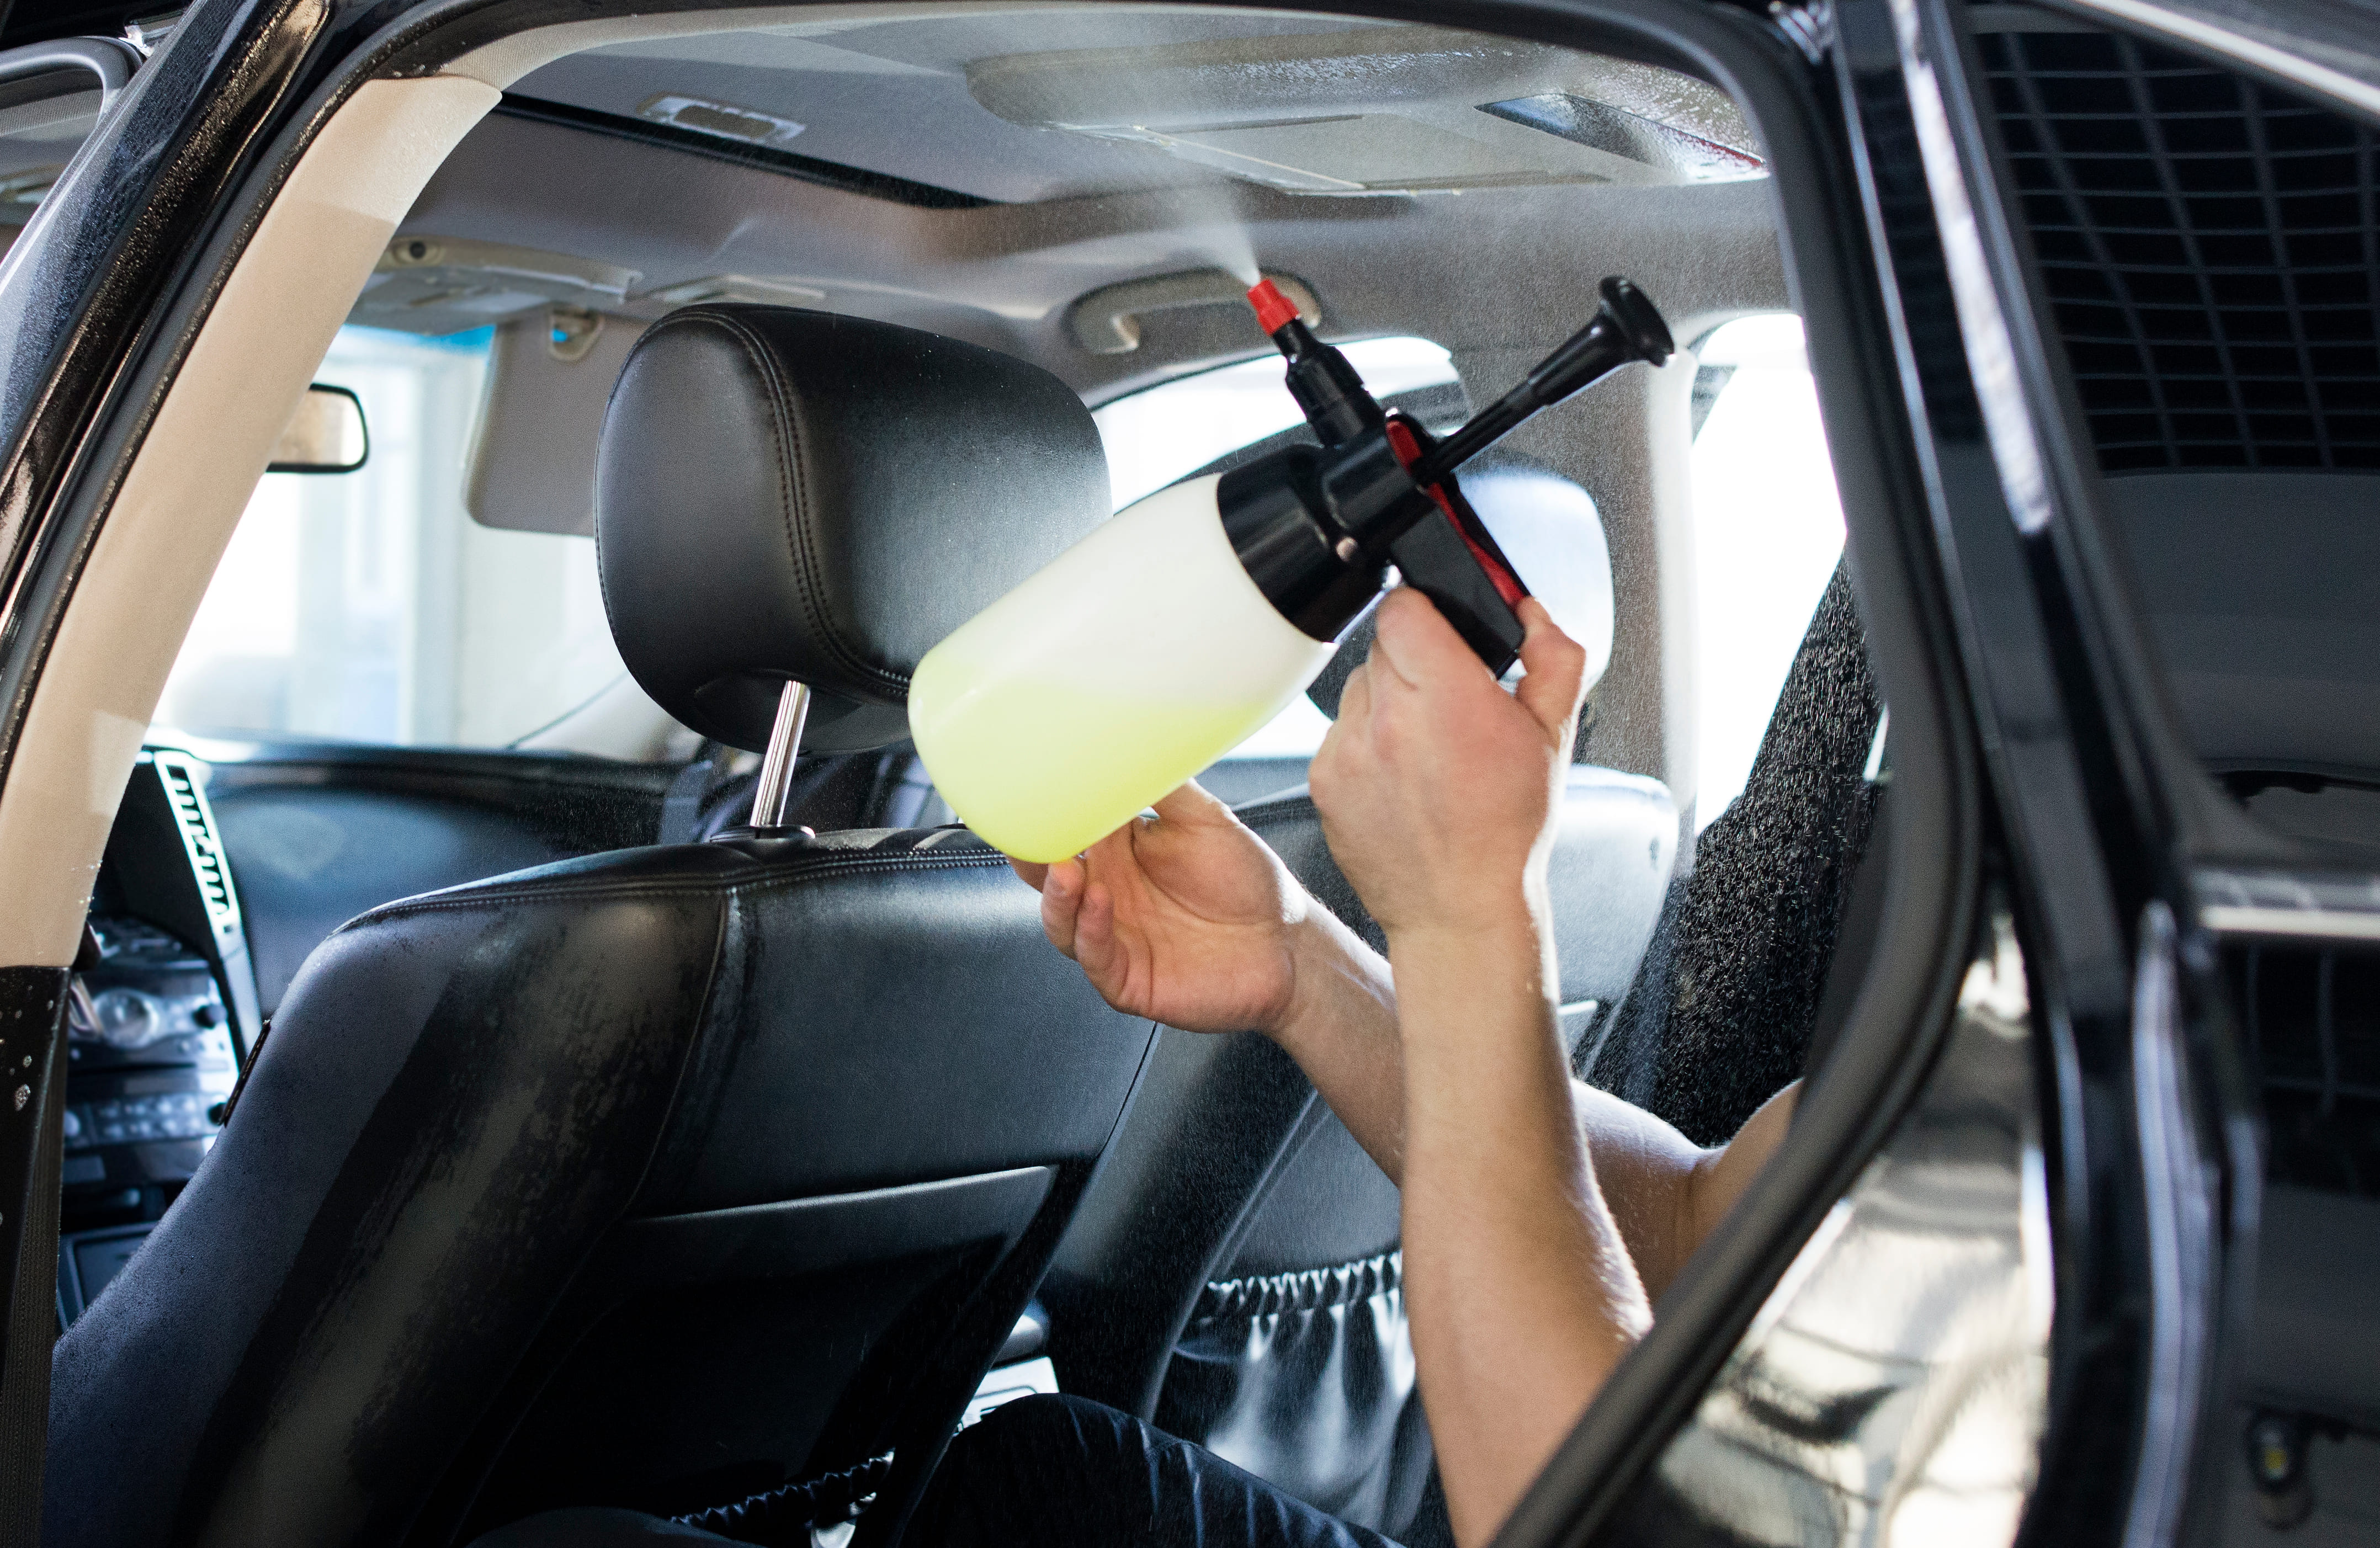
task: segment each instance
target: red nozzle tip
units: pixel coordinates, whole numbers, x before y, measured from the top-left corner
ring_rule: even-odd
[[[1286,297],[1270,279],[1263,278],[1245,294],[1257,315],[1261,328],[1269,335],[1278,332],[1298,317],[1298,308]]]

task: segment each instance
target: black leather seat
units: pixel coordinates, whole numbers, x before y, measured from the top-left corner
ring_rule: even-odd
[[[549,1506],[625,1506],[666,1518],[725,1506],[802,1536],[797,1512],[873,1493],[863,1535],[889,1536],[1035,1285],[1137,1081],[1152,1029],[1111,1012],[1041,937],[1035,895],[968,834],[948,830],[739,839],[576,859],[381,907],[341,928],[298,972],[221,1140],[145,1248],[57,1346],[43,1538],[54,1548],[205,1541],[258,1544],[443,1543]],[[675,313],[641,342],[613,398],[603,445],[598,530],[607,602],[624,656],[649,694],[706,735],[758,749],[789,676],[816,688],[815,741],[850,749],[900,735],[906,674],[923,648],[1106,515],[1106,469],[1090,419],[1070,390],[1037,368],[911,331],[784,309],[716,307]]]

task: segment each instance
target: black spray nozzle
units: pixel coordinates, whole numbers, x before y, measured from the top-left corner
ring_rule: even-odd
[[[1324,447],[1337,447],[1383,427],[1386,414],[1364,384],[1360,375],[1340,351],[1319,340],[1297,312],[1296,307],[1268,278],[1248,291],[1248,298],[1264,330],[1287,359],[1287,386]]]
[[[1454,469],[1542,409],[1559,404],[1617,368],[1639,359],[1658,367],[1674,352],[1674,342],[1658,308],[1632,281],[1614,275],[1600,282],[1601,306],[1594,318],[1529,373],[1524,381],[1439,442],[1412,471],[1422,485]]]

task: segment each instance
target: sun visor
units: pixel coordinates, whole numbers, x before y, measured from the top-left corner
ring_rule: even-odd
[[[488,527],[584,536],[593,535],[595,470],[606,404],[629,353],[648,323],[617,314],[590,314],[572,313],[559,325],[548,315],[509,321],[497,328],[479,429],[467,470],[465,504],[475,520]]]

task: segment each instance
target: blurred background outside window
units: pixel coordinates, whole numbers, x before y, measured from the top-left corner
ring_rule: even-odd
[[[1737,320],[1713,332],[1698,351],[1698,396],[1709,405],[1694,442],[1691,466],[1695,540],[1699,725],[1697,823],[1706,827],[1742,791],[1789,667],[1844,546],[1843,524],[1798,316],[1779,314]]]
[[[472,520],[464,508],[462,477],[487,368],[491,334],[484,331],[440,339],[351,326],[341,331],[317,377],[358,393],[372,443],[366,466],[350,475],[268,474],[261,479],[195,619],[156,712],[159,724],[191,732],[402,744],[506,745],[585,702],[625,673],[603,616],[592,538],[492,529]]]
[[[489,361],[488,332],[438,339],[350,326],[340,333],[318,376],[359,393],[370,429],[371,456],[358,474],[264,476],[198,611],[157,711],[159,724],[192,733],[427,745],[506,746],[580,706],[625,676],[603,614],[592,538],[483,527],[464,510],[462,478]],[[1692,455],[1700,673],[1698,819],[1706,824],[1741,791],[1791,657],[1842,548],[1842,522],[1795,316],[1740,319],[1711,333],[1699,351],[1701,419]],[[1104,405],[1095,413],[1119,507],[1300,422],[1276,358],[1266,357],[1178,380]],[[1358,342],[1345,351],[1381,396],[1443,389],[1458,380],[1446,350],[1410,336]],[[1328,721],[1302,696],[1232,755],[1235,759],[1303,759],[1318,745]]]

